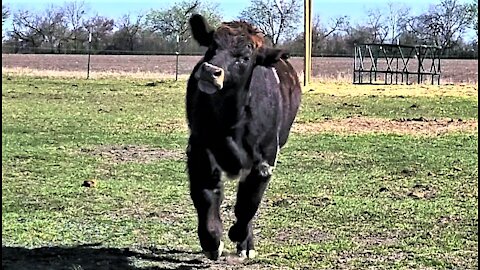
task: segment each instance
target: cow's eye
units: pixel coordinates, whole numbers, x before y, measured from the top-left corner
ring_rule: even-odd
[[[237,56],[235,62],[237,64],[248,62],[250,59],[249,57],[245,57]]]

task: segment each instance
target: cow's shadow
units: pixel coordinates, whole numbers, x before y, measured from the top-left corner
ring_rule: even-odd
[[[7,270],[47,269],[52,270],[88,270],[92,269],[104,270],[108,269],[114,270],[118,269],[127,270],[149,270],[172,269],[184,270],[193,269],[203,269],[211,267],[199,252],[185,251],[173,249],[149,248],[129,249],[103,247],[98,244],[83,245],[70,247],[52,246],[35,248],[31,249],[22,247],[16,247],[2,246],[2,269]]]

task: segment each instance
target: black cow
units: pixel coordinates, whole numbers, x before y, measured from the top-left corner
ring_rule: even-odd
[[[201,246],[206,256],[214,261],[222,254],[223,244],[221,240],[223,228],[219,210],[223,197],[222,173],[231,178],[240,176],[235,209],[236,222],[230,229],[228,235],[231,240],[237,243],[237,251],[240,256],[250,258],[255,256],[252,228],[252,220],[258,208],[272,173],[280,148],[286,143],[290,129],[298,110],[301,97],[301,87],[294,68],[287,60],[288,54],[283,50],[265,47],[263,35],[248,23],[240,21],[224,23],[215,30],[211,29],[202,16],[197,14],[192,16],[189,21],[194,39],[202,46],[208,47],[203,59],[194,67],[187,86],[186,107],[190,134],[187,151],[187,164],[190,183],[190,193],[198,215],[198,234]]]

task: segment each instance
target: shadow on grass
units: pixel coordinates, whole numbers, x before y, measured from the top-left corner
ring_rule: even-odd
[[[103,270],[110,269],[114,270],[118,269],[127,270],[150,270],[173,269],[181,270],[210,268],[210,265],[201,259],[201,254],[197,252],[154,248],[133,250],[129,248],[110,248],[102,247],[98,244],[90,244],[71,247],[67,247],[55,246],[30,249],[22,247],[14,247],[2,246],[2,270],[9,270],[47,269],[52,270],[87,270],[94,269]]]

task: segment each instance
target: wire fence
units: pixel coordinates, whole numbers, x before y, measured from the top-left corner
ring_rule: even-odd
[[[72,72],[81,77],[87,77],[87,73],[93,77],[101,73],[116,73],[123,74],[128,73],[138,77],[148,76],[153,77],[167,76],[173,78],[188,76],[197,62],[202,58],[201,54],[192,55],[180,54],[120,54],[116,55],[110,54],[92,54],[89,63],[88,54],[2,54],[2,71],[22,70],[27,73],[37,71],[42,75],[45,71],[60,72]],[[353,82],[353,68],[354,58],[344,55],[337,55],[333,56],[312,56],[312,78],[319,79],[337,80],[349,82]],[[478,83],[478,59],[442,59],[441,83]],[[291,56],[290,61],[302,79],[303,70],[303,56]]]
[[[147,50],[137,49],[133,50],[111,49],[101,49],[93,48],[89,49],[85,48],[56,48],[34,47],[27,47],[23,48],[18,46],[2,45],[2,53],[5,54],[83,54],[104,55],[171,55],[175,54],[175,49]],[[201,49],[197,50],[189,49],[180,53],[183,55],[204,55],[205,50]]]
[[[155,50],[147,49],[122,50],[120,49],[99,49],[92,47],[91,49],[83,48],[68,48],[24,47],[8,45],[2,44],[2,54],[81,54],[104,55],[173,55],[177,52],[174,47]],[[476,50],[445,50],[439,58],[446,59],[478,59],[478,49]],[[354,57],[354,49],[353,46],[350,52],[327,52],[315,50],[312,53],[312,57],[345,57],[347,58]],[[179,51],[179,55],[198,56],[205,54],[206,49],[201,47],[187,48]],[[291,56],[296,57],[304,57],[304,51],[298,49],[284,48],[289,50]]]

